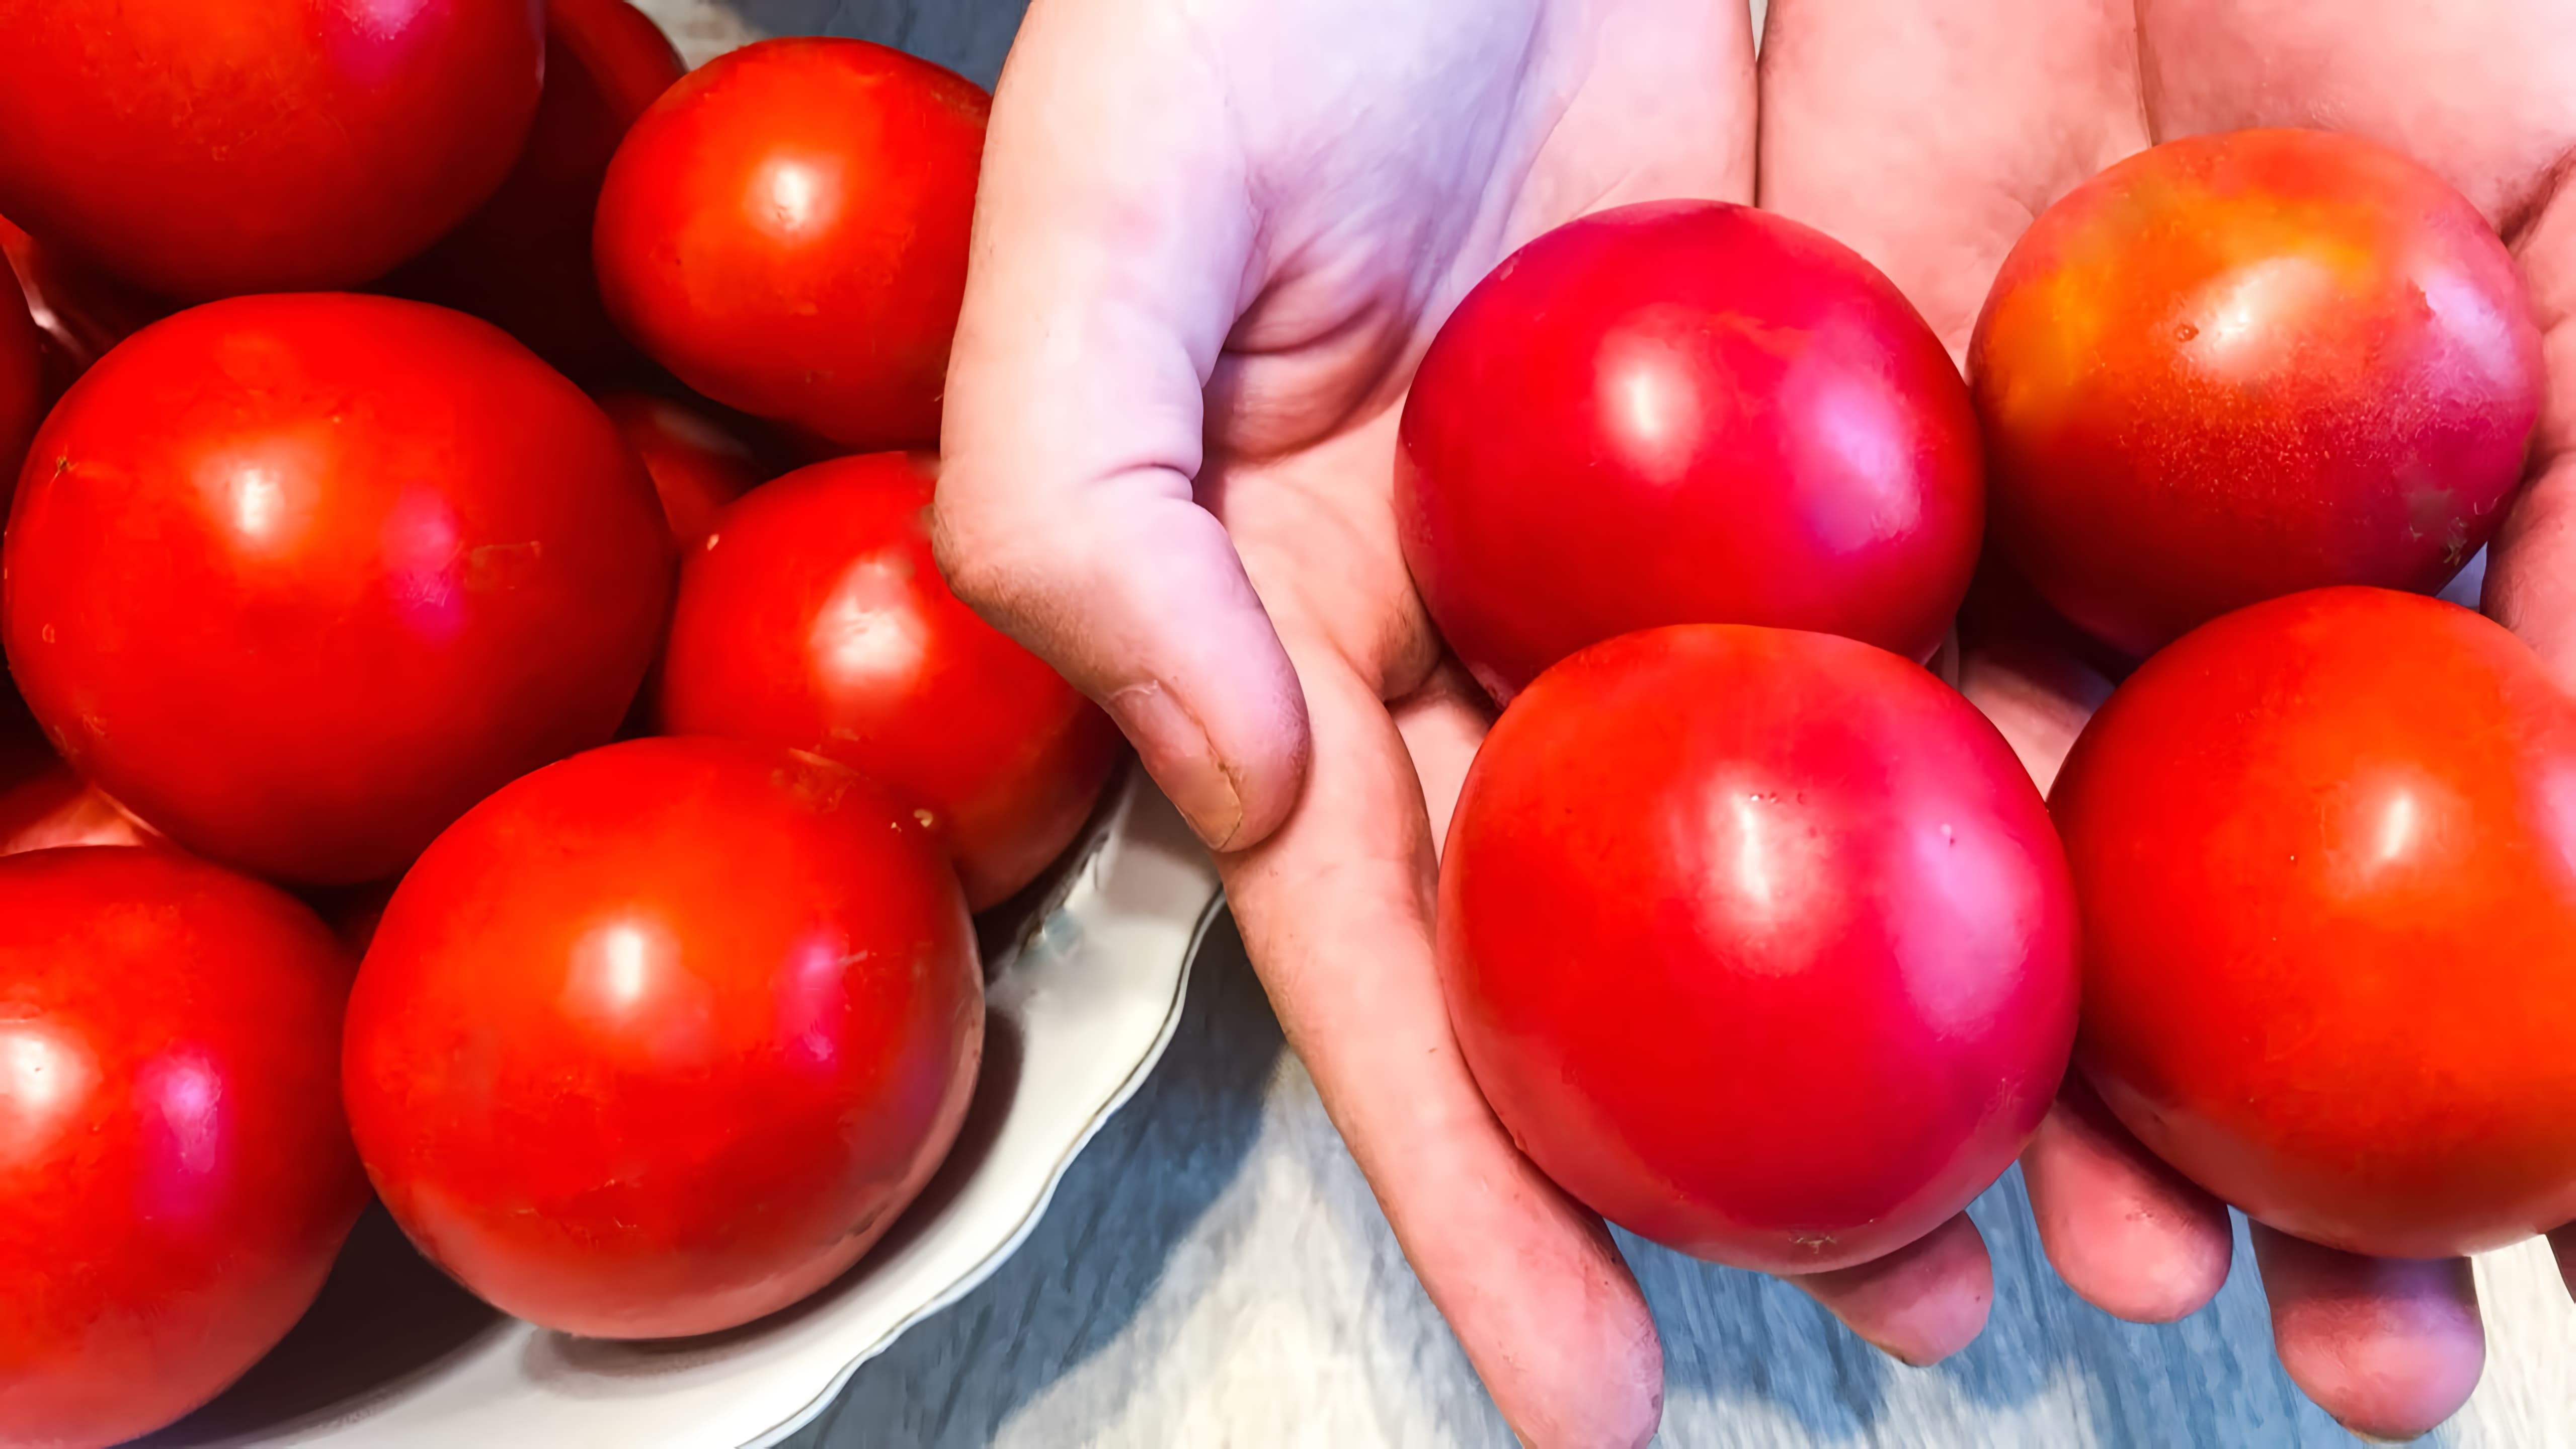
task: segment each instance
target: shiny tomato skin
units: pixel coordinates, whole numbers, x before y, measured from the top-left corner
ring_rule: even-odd
[[[596,222],[595,254],[604,301],[627,336],[694,390],[746,413],[804,427],[852,450],[936,444],[948,351],[963,297],[968,239],[990,98],[971,82],[903,53],[854,39],[784,38],[756,43],[715,59],[673,87],[636,123],[610,167]]]
[[[604,394],[597,400],[651,477],[674,539],[684,560],[700,550],[724,506],[762,482],[767,472],[756,449],[702,411],[671,399],[638,392]]]
[[[30,315],[19,289],[11,283],[5,264],[0,264],[0,486],[0,505],[4,505],[48,402],[45,359],[41,350],[42,336]]]
[[[1916,1239],[1957,1211],[2008,1167],[2053,1100],[2077,1025],[2075,905],[2063,855],[2039,796],[2006,743],[1974,708],[1913,663],[1835,635],[1694,624],[1637,632],[1579,652],[1539,677],[1503,714],[1469,771],[1443,854],[1436,941],[1451,1017],[1476,1080],[1515,1140],[1550,1177],[1611,1221],[1684,1252],[1762,1271],[1801,1274],[1868,1261]]]
[[[1991,454],[1996,543],[2060,613],[2112,646],[2138,657],[2223,612],[2282,594],[2341,583],[2436,591],[2487,541],[2519,483],[2544,381],[2539,334],[2516,263],[2476,208],[2432,172],[2370,142],[2327,132],[2265,129],[2171,141],[2113,166],[2042,213],[2005,260],[1972,337],[1968,368]]]
[[[2292,595],[2220,617],[2148,659],[2097,714],[2067,759],[2052,796],[2083,902],[2086,1006],[2078,1062],[2122,1121],[2165,1161],[2260,1221],[2327,1246],[2389,1257],[2439,1257],[2490,1249],[2576,1219],[2576,998],[2568,973],[2576,943],[2576,711],[2521,642],[2472,611],[2409,593],[2343,587]]]
[[[1118,734],[1108,718],[1049,666],[987,623],[951,594],[936,566],[926,525],[935,479],[922,460],[891,452],[836,460],[795,471],[751,493],[719,515],[706,545],[687,558],[662,672],[662,724],[673,733],[735,736],[811,750],[865,773],[925,818],[951,854],[974,909],[995,905],[1026,885],[1069,845],[1090,813],[1118,756]]]
[[[546,0],[546,80],[535,120],[515,168],[481,209],[390,281],[394,293],[463,310],[500,325],[556,368],[591,387],[633,375],[643,366],[601,305],[591,257],[592,224],[607,166],[632,122],[686,72],[679,55],[653,20],[624,0]]]
[[[1396,505],[1405,556],[1432,616],[1469,670],[1501,700],[1573,650],[1634,629],[1688,622],[1748,623],[1842,634],[1918,659],[1936,649],[1974,571],[1982,524],[1981,453],[1965,389],[1943,346],[1892,283],[1855,253],[1797,221],[1713,201],[1618,207],[1557,228],[1512,255],[1466,297],[1425,355],[1403,412],[1397,458]]]
[[[210,303],[146,329],[92,369],[49,418],[13,509],[0,611],[11,671],[52,741],[76,768],[190,851],[299,885],[365,881],[394,873],[472,803],[520,773],[611,737],[657,647],[672,583],[673,548],[646,477],[605,416],[574,387],[487,323],[416,303],[350,295],[289,295]]]
[[[275,1344],[310,1305],[368,1197],[336,1091],[342,1014],[352,967],[321,922],[285,894],[176,852],[99,847],[37,851],[0,860],[0,1163],[0,1407],[0,1443],[101,1446],[157,1429],[212,1397]]]
[[[512,167],[537,105],[543,62],[541,0],[409,0],[396,7],[335,0],[0,0],[0,205],[19,224],[150,290],[191,301],[245,293],[355,286],[375,278],[424,248],[483,202]]]
[[[704,1333],[746,1322],[806,1297],[859,1259],[927,1180],[960,1128],[980,1057],[984,1016],[971,924],[952,874],[920,827],[856,775],[816,757],[747,742],[698,738],[631,740],[551,766],[497,793],[441,838],[402,881],[376,929],[350,1009],[344,1086],[361,1154],[382,1198],[416,1245],[502,1310],[566,1332],[619,1339]]]

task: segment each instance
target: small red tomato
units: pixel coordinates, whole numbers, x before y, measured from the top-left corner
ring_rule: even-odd
[[[1504,712],[1468,773],[1444,851],[1436,941],[1452,1019],[1477,1082],[1516,1141],[1561,1186],[1612,1221],[1684,1252],[1766,1272],[1803,1273],[1862,1263],[1909,1243],[1953,1215],[2009,1166],[2053,1100],[2077,1024],[2075,908],[2064,858],[2039,795],[2005,742],[1975,709],[1915,664],[1833,635],[1697,624],[1634,633],[1580,652],[1542,675]]]
[[[551,1328],[602,1338],[660,1337],[717,1331],[780,1309],[823,1286],[863,1255],[928,1179],[960,1128],[980,1058],[984,1016],[971,924],[953,877],[925,833],[855,774],[780,747],[704,738],[635,740],[575,757],[506,787],[444,834],[403,880],[376,930],[350,1008],[344,1085],[361,1155],[388,1208],[423,1252],[497,1307]]]
[[[337,1092],[341,1016],[351,980],[348,960],[312,913],[281,893],[173,851],[95,848],[40,851],[0,860],[0,1285],[0,1443],[88,1447],[126,1440],[169,1423],[218,1393],[276,1343],[309,1307],[367,1198]]]
[[[962,302],[970,227],[989,100],[981,88],[929,63],[856,39],[788,38],[757,43],[716,59],[671,89],[634,126],[610,167],[594,233],[598,276],[611,316],[644,350],[699,393],[754,415],[800,425],[852,449],[935,444],[948,352]]]
[[[180,298],[355,285],[377,277],[434,241],[489,196],[514,162],[537,104],[543,60],[540,0],[405,0],[393,5],[332,0],[0,0],[0,212],[143,287]]]
[[[16,286],[8,284],[5,264],[0,264],[0,505],[5,505],[31,440],[43,416],[47,400],[46,370],[40,334]]]
[[[656,649],[670,593],[673,545],[642,470],[595,405],[494,327],[452,312],[382,297],[309,295],[247,298],[200,307],[146,329],[100,362],[63,400],[41,433],[7,535],[0,613],[11,670],[55,745],[78,770],[188,849],[269,876],[312,885],[391,875],[473,802],[529,769],[611,737]]]
[[[588,386],[632,374],[640,363],[601,306],[591,253],[593,220],[606,167],[633,120],[685,72],[680,58],[653,20],[624,0],[546,0],[546,82],[533,127],[516,168],[479,212],[389,281],[391,291],[457,308],[498,324],[556,367]]]
[[[2478,614],[2435,599],[2375,589],[2341,588],[2297,594],[2221,617],[2148,659],[2093,719],[2059,774],[2053,801],[2083,903],[2085,1009],[2078,1060],[2118,1117],[2158,1156],[2260,1221],[2327,1246],[2389,1257],[2441,1257],[2492,1249],[2576,1218],[2576,989],[2576,708],[2522,643]]]
[[[1891,282],[1856,254],[1813,229],[1766,212],[1712,202],[1660,202],[1616,208],[1558,228],[1513,254],[1465,298],[1425,355],[1402,416],[1395,502],[1405,556],[1431,614],[1465,665],[1501,700],[1575,649],[1636,629],[1691,621],[1760,624],[1841,634],[1920,659],[1936,649],[1973,573],[1982,526],[1979,440],[1964,387],[1943,346]]]
[[[721,508],[761,482],[766,474],[757,451],[700,411],[670,399],[638,393],[604,395],[598,401],[652,478],[673,537],[685,559],[702,548]]]
[[[2538,331],[2515,262],[2476,209],[2431,171],[2366,141],[2319,131],[2263,130],[2176,140],[2116,164],[2043,212],[2006,258],[1972,338],[1968,369],[1992,454],[1997,545],[2063,615],[2113,646],[2141,656],[2207,619],[2272,596],[2338,583],[2435,591],[2489,538],[2520,479],[2544,379]]]
[[[662,723],[672,733],[735,736],[812,750],[865,773],[922,816],[951,853],[974,909],[995,905],[1029,883],[1069,844],[1089,815],[1116,759],[1119,737],[1106,716],[1050,668],[955,599],[937,569],[925,521],[935,487],[929,469],[904,454],[877,454],[820,464],[788,474],[724,510],[704,548],[688,556],[663,664]]]

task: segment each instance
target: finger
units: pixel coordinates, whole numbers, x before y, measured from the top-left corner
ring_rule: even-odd
[[[2332,1417],[2357,1434],[2397,1442],[2422,1436],[2456,1412],[2476,1386],[2483,1367],[2485,1345],[2469,1259],[2406,1260],[2376,1259],[2339,1252],[2254,1224],[2251,1237],[2271,1311],[2278,1356],[2294,1383]]]
[[[1641,1293],[1598,1218],[1568,1198],[1516,1149],[1480,1094],[1452,1034],[1431,951],[1435,875],[1422,785],[1408,762],[1404,740],[1370,682],[1328,650],[1297,649],[1317,746],[1306,793],[1282,828],[1260,847],[1221,858],[1229,899],[1287,1034],[1372,1187],[1413,1267],[1517,1433],[1533,1445],[1635,1445],[1651,1437],[1660,1413],[1662,1355]]]
[[[1430,841],[1436,856],[1445,846],[1450,821],[1468,769],[1495,717],[1490,698],[1454,659],[1445,659],[1424,685],[1388,706],[1421,786]]]
[[[1097,699],[1124,728],[1157,781],[1211,846],[1239,848],[1261,839],[1285,817],[1301,777],[1308,743],[1298,682],[1223,527],[1193,497],[1201,456],[1202,393],[1240,309],[1255,221],[1218,85],[1187,40],[1184,8],[1106,0],[1088,13],[1061,2],[1033,6],[996,95],[979,197],[973,264],[951,363],[934,531],[941,565],[959,595]],[[1133,13],[1103,24],[1103,8]]]
[[[2161,1323],[2183,1318],[2208,1302],[2224,1283],[2232,1254],[2232,1235],[2226,1207],[2148,1153],[2118,1122],[2079,1075],[2070,1073],[2057,1102],[2022,1156],[2024,1177],[2041,1243],[2054,1269],[2078,1296],[2116,1317],[2132,1322]]]
[[[1833,1313],[1858,1336],[1901,1361],[1917,1366],[1932,1364],[1968,1346],[1983,1329],[1990,1312],[1994,1289],[1990,1256],[1978,1230],[1963,1211],[1909,1246],[1869,1263],[1789,1279]]]
[[[2556,193],[2511,241],[2528,283],[2536,317],[2542,329],[2547,382],[2532,445],[2532,478],[2490,543],[2481,607],[2529,643],[2565,686],[2576,687],[2576,185],[2562,178]]]

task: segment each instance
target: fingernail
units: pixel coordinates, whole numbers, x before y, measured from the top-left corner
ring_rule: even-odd
[[[1239,830],[1243,814],[1240,796],[1197,719],[1158,683],[1149,682],[1118,691],[1105,702],[1109,713],[1136,747],[1146,768],[1202,840],[1212,849],[1223,850]]]

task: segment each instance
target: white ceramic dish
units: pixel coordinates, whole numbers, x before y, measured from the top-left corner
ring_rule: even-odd
[[[848,1275],[808,1302],[745,1328],[702,1339],[640,1346],[573,1339],[495,1314],[427,1266],[378,1210],[370,1210],[317,1307],[283,1345],[222,1399],[144,1442],[164,1449],[304,1445],[506,1449],[728,1449],[775,1444],[818,1415],[862,1363],[984,1280],[1030,1235],[1070,1162],[1151,1072],[1177,1024],[1191,961],[1217,898],[1214,868],[1170,805],[1134,770],[1020,926],[988,939],[989,1025],[986,1064],[959,1147],[888,1239]]]

